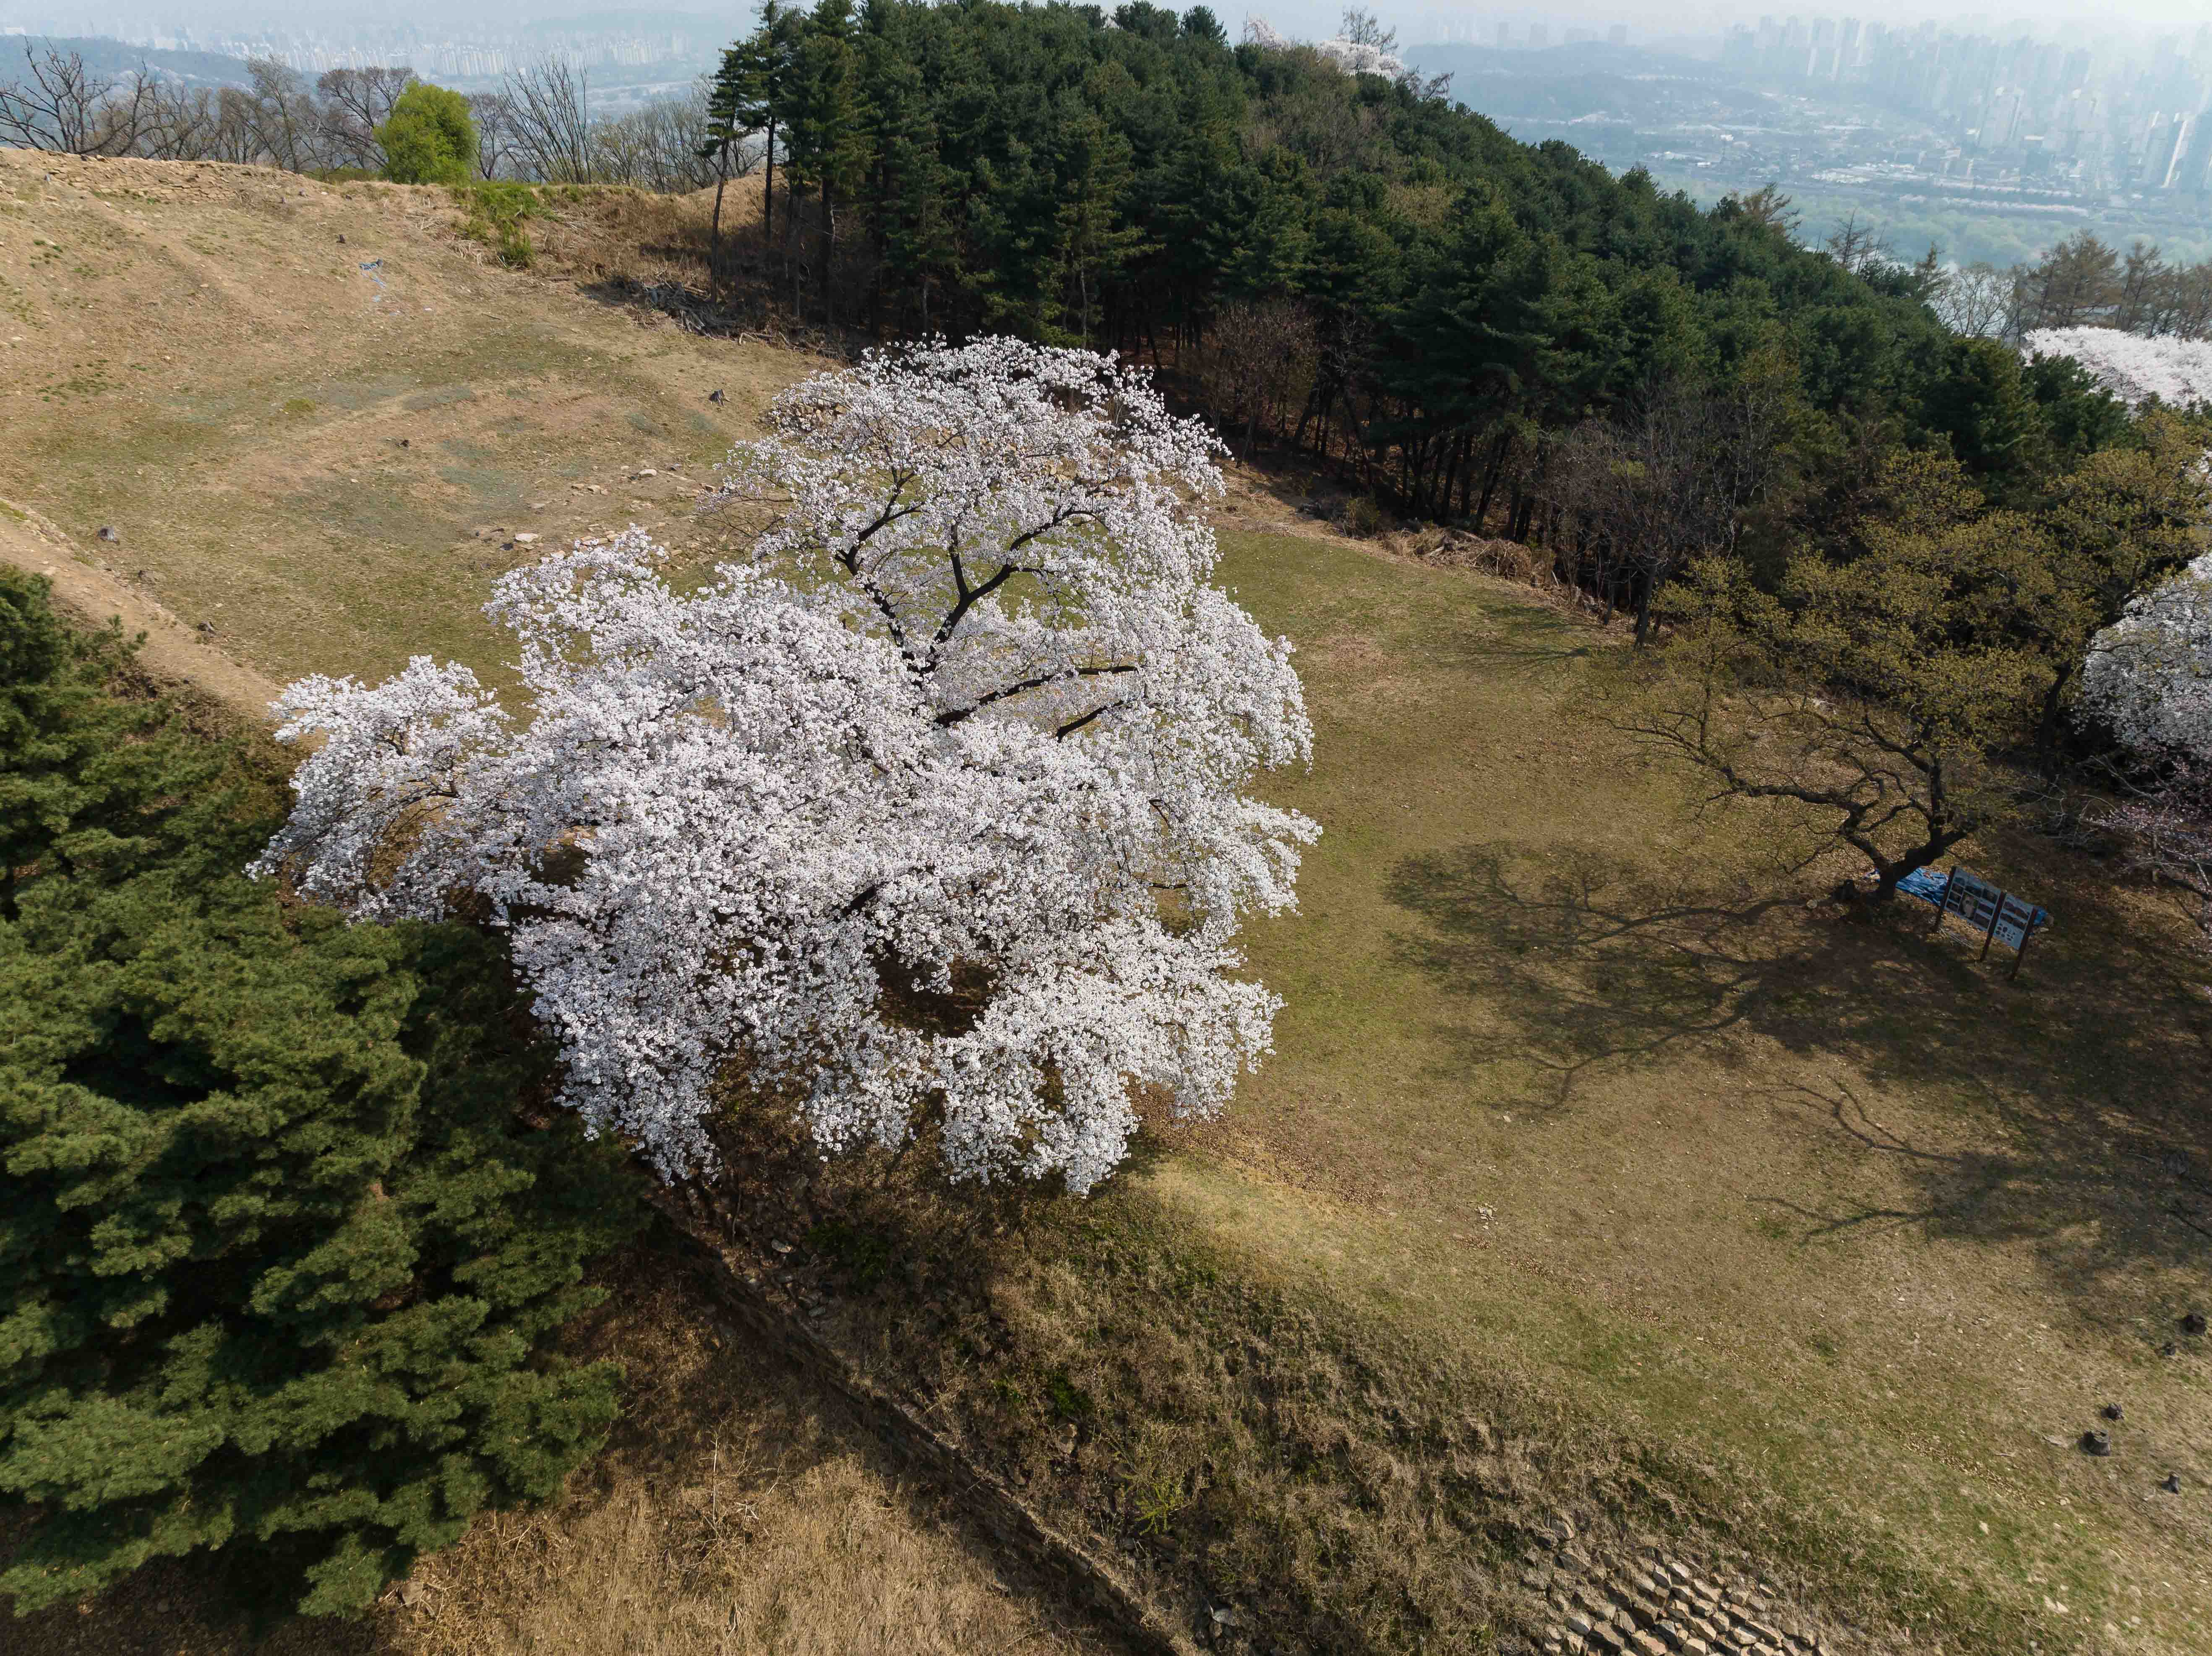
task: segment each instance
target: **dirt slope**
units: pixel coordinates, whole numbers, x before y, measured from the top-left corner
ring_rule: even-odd
[[[363,184],[332,186],[260,168],[64,159],[0,149],[0,495],[40,514],[192,628],[279,681],[307,670],[386,673],[418,651],[495,660],[500,647],[476,613],[491,575],[561,537],[638,521],[685,537],[692,498],[768,397],[813,365],[797,352],[699,338],[623,302],[618,290],[501,268],[457,232],[461,218],[445,191]]]
[[[95,556],[90,556],[40,515],[0,498],[0,562],[48,579],[57,602],[88,626],[100,627],[118,620],[127,635],[143,636],[138,660],[157,682],[168,688],[191,686],[248,719],[262,719],[279,688],[274,682],[230,656]]]

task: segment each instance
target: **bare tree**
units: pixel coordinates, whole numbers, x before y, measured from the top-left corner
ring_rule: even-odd
[[[321,76],[316,83],[324,147],[343,165],[380,172],[386,158],[375,134],[389,118],[397,99],[417,79],[410,67],[397,66],[332,69]]]
[[[206,87],[189,88],[155,81],[151,88],[137,148],[138,154],[160,160],[193,161],[216,159],[222,110],[217,89]]]
[[[509,100],[502,93],[471,94],[467,100],[478,135],[477,172],[479,177],[488,181],[512,173],[516,134]]]
[[[1839,266],[1854,276],[1864,276],[1869,269],[1896,263],[1893,246],[1887,239],[1879,234],[1871,225],[1861,223],[1854,209],[1824,240],[1824,248]]]
[[[717,168],[706,143],[708,117],[703,95],[696,90],[692,94],[654,100],[620,117],[592,122],[592,176],[602,182],[627,184],[664,194],[701,189],[715,181]]]
[[[249,165],[264,159],[256,115],[256,101],[252,94],[239,88],[222,88],[218,98],[219,119],[211,140],[210,153],[203,159]]]
[[[2011,275],[1984,261],[1954,269],[1943,274],[1930,300],[1940,319],[1954,332],[1966,337],[1993,337],[2006,331],[2013,306],[2014,280]]]
[[[550,58],[508,76],[503,88],[513,129],[512,149],[520,164],[535,178],[551,183],[583,183],[592,180],[593,159],[586,76],[563,59]]]
[[[85,155],[114,155],[130,153],[137,144],[151,95],[151,77],[143,68],[118,82],[88,70],[81,54],[49,45],[42,54],[35,53],[27,39],[23,47],[28,78],[13,84],[0,84],[0,133],[22,148]]]
[[[1220,312],[1208,333],[1200,369],[1212,408],[1228,427],[1243,427],[1242,451],[1249,455],[1261,428],[1285,432],[1295,412],[1305,404],[1319,366],[1319,333],[1311,314],[1293,300],[1279,299],[1232,303]]]
[[[1782,445],[1790,414],[1790,376],[1778,362],[1754,360],[1732,386],[1711,391],[1674,381],[1655,388],[1637,400],[1625,420],[1588,420],[1562,440],[1541,482],[1549,500],[1593,534],[1611,610],[1613,572],[1625,571],[1632,579],[1638,643],[1649,640],[1654,601],[1676,573],[1702,555],[1735,555],[1748,515],[1766,499],[1782,474]]]
[[[258,153],[249,157],[290,172],[316,171],[329,161],[321,111],[303,77],[286,65],[274,59],[254,59],[248,65],[252,85],[243,112]]]
[[[2188,895],[2208,945],[2212,945],[2212,776],[2185,763],[2176,766],[2148,792],[2142,792],[2103,815],[2100,825],[2120,837],[2130,870]]]

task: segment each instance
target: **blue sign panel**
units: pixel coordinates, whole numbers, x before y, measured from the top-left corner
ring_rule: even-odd
[[[1938,928],[1943,915],[1954,915],[1984,937],[1984,951],[1991,940],[2003,944],[2019,954],[2036,931],[2051,924],[2049,912],[1982,880],[1970,872],[1955,867],[1946,874],[1924,866],[1900,878],[1896,889],[1939,908]]]

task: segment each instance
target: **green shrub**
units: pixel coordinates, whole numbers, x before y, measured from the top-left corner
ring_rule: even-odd
[[[158,701],[116,695],[128,658],[115,636],[86,646],[55,622],[40,583],[0,573],[0,1502],[28,1503],[34,1517],[0,1576],[19,1613],[99,1589],[150,1557],[234,1545],[311,1613],[357,1611],[422,1551],[453,1542],[482,1508],[546,1496],[594,1446],[615,1411],[612,1371],[564,1367],[546,1350],[552,1331],[592,1302],[580,1266],[635,1228],[634,1175],[613,1146],[586,1144],[568,1119],[534,1129],[517,1113],[549,1080],[500,946],[462,927],[348,925],[237,873],[266,833],[280,779],[245,749],[186,731]]]
[[[1380,505],[1371,496],[1353,496],[1345,501],[1340,510],[1339,521],[1345,532],[1356,537],[1369,538],[1381,533],[1388,525],[1387,517]]]
[[[502,262],[515,268],[528,268],[534,263],[535,251],[526,227],[527,219],[544,215],[544,209],[538,191],[530,185],[513,181],[493,180],[471,183],[457,192],[467,213],[462,232],[495,248]]]
[[[447,88],[418,82],[409,86],[393,103],[389,118],[374,133],[386,155],[382,175],[391,181],[410,184],[465,185],[475,171],[479,140],[464,94]]]

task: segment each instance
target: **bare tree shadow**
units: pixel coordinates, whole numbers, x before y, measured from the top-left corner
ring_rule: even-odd
[[[1925,1236],[2033,1247],[2050,1279],[2089,1322],[2162,1344],[2174,1310],[2154,1300],[2154,1278],[2166,1271],[2212,1271],[2212,1165],[2205,1139],[2212,1113],[2212,1018],[2185,963],[2166,963],[2086,885],[2067,894],[2073,943],[2037,959],[2033,975],[2013,983],[1950,940],[1931,937],[1917,907],[1868,925],[1815,919],[1796,897],[1683,895],[1595,858],[1474,846],[1407,860],[1393,874],[1389,895],[1421,923],[1396,939],[1399,955],[1466,1004],[1466,1022],[1452,1032],[1460,1062],[1516,1067],[1534,1078],[1542,1108],[1571,1108],[1586,1077],[1614,1065],[1650,1065],[1688,1048],[1729,1065],[1759,1063],[1749,1035],[1811,1060],[1834,1059],[1829,1078],[1760,1089],[1769,1101],[1804,1113],[1807,1126],[1853,1152],[1844,1165],[1887,1194],[1857,1200],[1784,1190],[1750,1195],[1808,1241],[1908,1228]],[[1916,1125],[1893,1127],[1875,1098],[1907,1096]]]
[[[1771,964],[1751,944],[1758,919],[1784,900],[1667,903],[1629,884],[1618,867],[1594,856],[1547,858],[1544,868],[1522,873],[1519,858],[1497,848],[1473,847],[1407,859],[1385,889],[1391,901],[1426,921],[1425,931],[1395,939],[1397,955],[1488,1012],[1508,1011],[1504,1022],[1455,1032],[1461,1060],[1476,1064],[1515,1063],[1534,1068],[1554,1105],[1566,1104],[1584,1072],[1614,1060],[1649,1059],[1677,1045],[1720,1034],[1742,1022],[1767,994]]]

